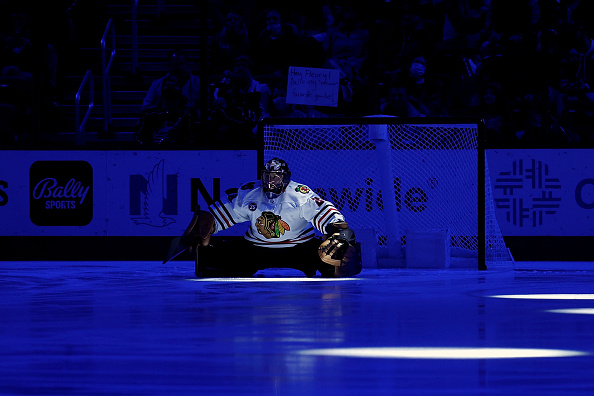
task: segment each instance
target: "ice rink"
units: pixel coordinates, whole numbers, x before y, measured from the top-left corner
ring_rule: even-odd
[[[249,279],[195,279],[192,262],[110,262],[0,262],[0,395],[358,395],[593,395],[594,391],[594,271],[473,270],[365,269],[357,278],[336,280],[307,279],[292,270],[266,270]]]

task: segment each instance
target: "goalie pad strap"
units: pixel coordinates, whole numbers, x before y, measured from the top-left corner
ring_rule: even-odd
[[[336,223],[329,224],[326,228],[327,234],[331,236],[338,234],[340,239],[342,239],[349,243],[350,245],[354,245],[355,241],[355,234],[353,230],[349,228],[347,222],[340,222]],[[330,229],[335,227],[335,230]],[[332,232],[328,232],[329,231],[334,231]],[[343,228],[337,228],[342,227]]]
[[[348,223],[344,221],[337,221],[339,222],[335,222],[328,224],[325,228],[325,234],[330,235],[332,235],[338,232],[343,229],[348,229]]]

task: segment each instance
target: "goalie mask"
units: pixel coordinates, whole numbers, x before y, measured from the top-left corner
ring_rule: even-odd
[[[290,182],[291,177],[291,173],[286,162],[283,160],[278,158],[274,158],[265,164],[262,174],[262,186],[265,194],[268,199],[274,199],[280,196]]]

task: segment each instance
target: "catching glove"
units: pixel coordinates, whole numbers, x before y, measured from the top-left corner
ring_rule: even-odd
[[[355,235],[353,230],[349,229],[346,222],[331,223],[326,229],[329,235],[322,243],[318,249],[318,254],[322,261],[333,266],[338,267],[344,266],[352,258],[355,253],[354,245],[355,241]]]

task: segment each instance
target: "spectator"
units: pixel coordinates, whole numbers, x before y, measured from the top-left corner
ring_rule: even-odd
[[[483,119],[485,124],[487,142],[491,145],[501,146],[512,144],[515,139],[511,134],[509,127],[505,124],[508,118],[507,111],[507,102],[501,87],[499,83],[491,82],[482,87],[479,91],[479,97],[477,109],[469,109],[468,115],[475,115]]]
[[[450,116],[451,108],[451,92],[450,79],[440,76],[435,79],[432,85],[432,88],[425,99],[425,103],[429,111],[429,116],[434,117],[446,117]]]
[[[367,57],[368,53],[369,32],[364,26],[355,9],[350,6],[344,8],[337,6],[334,10],[334,24],[325,32],[315,35],[316,38],[322,43],[328,58],[337,62],[341,59],[347,59],[357,72],[361,71],[363,64]]]
[[[174,77],[182,92],[187,101],[186,106],[194,111],[198,111],[200,100],[200,81],[199,77],[192,74],[190,69],[188,60],[184,51],[178,50],[172,50],[168,56],[168,72],[165,76],[153,81],[143,101],[142,109],[143,111],[156,108],[160,105],[162,98],[162,90],[164,82],[168,81],[172,77]]]
[[[484,40],[484,36],[488,30],[490,14],[490,0],[465,1],[453,0],[434,0],[434,7],[442,11],[442,30],[440,39],[434,41],[434,47],[432,63],[441,65],[441,68],[454,78],[468,78],[468,69],[477,63],[473,59],[478,53],[480,46]],[[416,54],[428,58],[427,54]]]
[[[238,144],[250,144],[254,142],[257,122],[270,115],[270,104],[271,92],[268,85],[261,83],[253,78],[252,73],[253,64],[248,56],[242,56],[236,59],[234,68],[232,72],[226,72],[224,78],[215,88],[213,94],[213,104],[209,118],[209,125],[217,137],[226,141],[230,139]]]
[[[37,61],[36,51],[36,47],[33,46],[30,16],[22,12],[12,12],[7,33],[3,39],[2,48],[2,66],[15,66],[24,72],[34,73]]]
[[[426,70],[426,61],[424,57],[417,57],[394,72],[387,72],[386,74],[389,82],[393,84],[400,81],[407,89],[408,94],[418,101],[424,101],[426,94],[426,78],[425,74]]]
[[[377,44],[380,49],[379,53],[380,67],[381,71],[395,70],[412,61],[415,57],[422,56],[427,59],[434,51],[437,43],[432,31],[426,27],[424,22],[419,14],[418,7],[411,2],[403,2],[395,9],[391,8],[389,16],[393,18],[380,20],[381,36],[377,39],[381,42]]]
[[[340,70],[338,100],[338,105],[334,112],[344,116],[356,116],[367,115],[369,110],[368,91],[368,83],[364,79],[360,77],[358,72],[351,59],[342,58],[337,60],[332,59],[327,64],[328,67]]]
[[[199,111],[200,78],[191,73],[186,55],[183,51],[175,50],[169,53],[168,60],[168,72],[165,76],[153,81],[143,101],[142,112],[137,128],[137,139],[143,144],[161,144],[167,142],[187,143],[192,141],[192,123],[198,119]]]
[[[295,26],[284,21],[279,10],[273,9],[266,12],[265,17],[266,21],[266,25],[264,29],[260,31],[253,47],[254,70],[258,75],[275,74],[287,75],[289,67],[295,65],[298,59],[296,50],[299,45],[299,36],[297,35]]]
[[[138,125],[137,134],[137,140],[141,143],[147,145],[160,145],[164,143],[188,143],[192,140],[191,136],[193,118],[191,108],[187,107],[188,99],[181,93],[181,88],[175,76],[168,76],[162,83],[160,94],[161,99],[157,106],[144,110]]]
[[[564,92],[570,97],[580,98],[586,108],[594,109],[594,97],[592,93],[592,87],[594,87],[594,72],[591,71],[594,66],[594,39],[591,38],[582,27],[575,26],[571,29],[568,41],[568,46],[570,49],[564,62],[564,67],[562,79],[562,84]]]
[[[594,41],[581,26],[572,26],[568,33],[567,42],[570,49],[565,55],[561,85],[562,98],[567,111],[566,117],[571,126],[572,132],[580,136],[582,142],[590,144],[594,143],[594,136],[591,131],[594,126],[594,74],[591,69],[594,65]]]
[[[451,51],[456,52],[470,48],[476,48],[480,43],[480,34],[487,29],[489,25],[491,8],[491,1],[487,0],[479,0],[472,2],[468,1],[450,0],[437,0],[434,2],[445,9],[444,22],[444,27],[442,40]],[[509,14],[515,15],[514,10],[508,10]]]
[[[242,104],[249,103],[250,105],[245,110],[244,117],[252,118],[256,121],[269,115],[270,95],[270,88],[265,84],[261,83],[253,78],[252,72],[253,64],[250,58],[246,56],[241,56],[235,60],[234,68],[228,80],[225,77],[225,86],[215,89],[214,95],[215,99],[221,98],[225,100],[228,106],[240,108]],[[250,111],[253,113],[248,115]]]
[[[386,102],[381,107],[381,114],[390,115],[400,117],[425,117],[430,113],[426,106],[410,97],[405,86],[402,85],[390,87],[389,96]]]
[[[250,44],[248,34],[248,30],[244,21],[240,14],[231,12],[226,15],[224,25],[219,33],[215,37],[214,42],[212,67],[216,72],[220,72],[231,69],[235,60],[240,56],[248,54]]]
[[[272,96],[271,117],[286,118],[305,118],[306,114],[298,109],[297,111],[295,104],[290,104],[286,102],[286,83],[283,87],[280,83],[278,86],[273,89]]]

